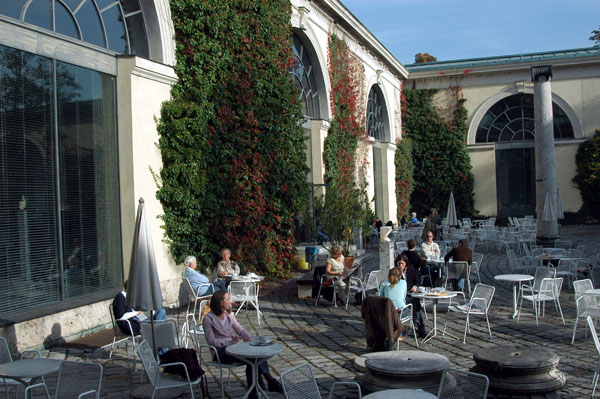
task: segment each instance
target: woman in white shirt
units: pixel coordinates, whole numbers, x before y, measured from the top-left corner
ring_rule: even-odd
[[[326,264],[326,273],[328,277],[334,279],[334,283],[336,288],[337,296],[336,301],[343,303],[343,299],[339,295],[339,293],[344,291],[346,287],[346,283],[342,279],[343,274],[344,270],[344,257],[342,254],[342,250],[341,246],[337,245],[332,245],[330,252],[330,258],[327,259]]]

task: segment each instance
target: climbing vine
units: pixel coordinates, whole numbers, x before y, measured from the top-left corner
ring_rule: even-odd
[[[262,1],[248,0],[171,0],[170,4],[175,31],[178,82],[173,86],[171,100],[163,104],[158,129],[163,166],[157,179],[159,186],[157,196],[164,208],[164,227],[173,257],[180,263],[189,254],[197,255],[200,265],[213,266],[218,259],[219,249],[225,246],[232,248],[232,257],[247,269],[279,274],[288,269],[294,256],[293,233],[294,219],[303,202],[306,189],[305,145],[301,124],[303,120],[296,87],[290,79],[288,70],[294,61],[289,20],[289,1],[281,0]]]
[[[576,154],[576,175],[573,179],[580,191],[583,203],[579,212],[585,217],[587,222],[592,223],[597,223],[600,218],[600,129],[597,129],[594,136],[588,140],[580,144]]]
[[[408,220],[407,216],[410,214],[411,210],[410,200],[414,185],[414,166],[412,154],[412,141],[408,138],[403,138],[402,140],[398,140],[396,144],[395,163],[395,168],[396,172],[395,177],[396,189],[397,215],[399,220],[403,217]]]

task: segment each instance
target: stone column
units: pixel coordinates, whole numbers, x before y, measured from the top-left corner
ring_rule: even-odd
[[[380,264],[380,270],[383,272],[381,278],[387,278],[388,273],[390,269],[394,267],[394,242],[389,240],[386,236],[391,232],[392,228],[388,226],[382,226],[380,232],[379,256]]]
[[[538,244],[545,246],[552,246],[558,237],[558,225],[556,217],[556,192],[557,188],[556,177],[552,103],[552,95],[551,86],[552,70],[551,66],[538,66],[531,68],[532,78],[534,85],[535,147],[536,193],[537,232],[536,237]],[[552,203],[553,215],[552,220],[544,220],[544,209],[547,196]]]

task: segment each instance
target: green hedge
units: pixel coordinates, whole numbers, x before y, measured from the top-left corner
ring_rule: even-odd
[[[573,179],[580,191],[583,203],[579,211],[588,223],[597,223],[600,218],[600,129],[597,129],[594,136],[590,139],[580,144],[576,156],[576,175]]]

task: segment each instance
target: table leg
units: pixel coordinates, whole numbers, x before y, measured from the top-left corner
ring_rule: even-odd
[[[513,285],[513,313],[508,317],[513,319],[517,317],[517,282],[514,282]]]
[[[433,306],[433,328],[422,341],[424,343],[428,342],[431,339],[437,336],[437,304],[438,300],[434,298],[432,302]]]

